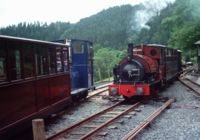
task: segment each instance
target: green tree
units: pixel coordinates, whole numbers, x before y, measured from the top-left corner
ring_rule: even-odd
[[[95,80],[98,81],[100,81],[106,78],[108,78],[112,77],[112,70],[114,66],[114,65],[118,64],[120,60],[124,55],[124,51],[114,50],[116,49],[111,49],[107,47],[103,47],[103,46],[99,49],[98,49],[95,55],[94,68],[95,66],[95,78],[96,76]]]

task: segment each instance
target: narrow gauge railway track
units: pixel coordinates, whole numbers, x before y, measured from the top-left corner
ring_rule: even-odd
[[[88,99],[92,98],[96,96],[101,96],[101,94],[107,91],[108,91],[108,85],[102,88],[97,89],[94,91],[90,92],[87,98]]]
[[[184,77],[188,74],[192,72],[194,69],[195,71],[195,67],[194,66],[189,68],[188,68],[182,71],[182,73],[180,77]]]
[[[164,103],[164,104],[151,114],[143,121],[126,135],[121,139],[123,140],[130,140],[134,139],[137,134],[138,134],[147,126],[158,116],[169,106],[175,101],[175,98],[171,98],[173,99],[170,99]]]
[[[193,91],[194,95],[194,96],[199,97],[200,97],[200,84],[199,84],[192,80],[186,77],[182,77],[184,78],[179,78],[179,81],[184,85]]]
[[[97,89],[97,90],[90,92],[86,99],[86,101],[87,101],[94,98],[95,100],[97,96],[98,97],[103,96],[106,91],[108,91],[108,85],[105,85],[102,89],[102,87]],[[67,109],[66,109],[59,112],[51,115],[51,119],[59,117],[63,115],[71,110],[75,109],[72,107]],[[74,106],[78,106],[83,102],[74,102],[73,106],[74,104]],[[51,121],[50,119],[49,121]]]
[[[130,115],[133,110],[138,107],[141,103],[141,101],[138,102],[132,105],[125,105],[124,106],[123,101],[121,101],[110,107],[104,110],[85,119],[75,124],[56,134],[46,139],[49,140],[55,140],[60,138],[67,139],[78,139],[80,140],[87,139],[96,134],[103,128],[107,127],[114,121],[115,121],[121,117],[125,116],[128,114]]]
[[[109,87],[107,86],[113,83],[112,82],[108,82],[110,83],[103,84],[96,87],[96,89],[100,89],[105,87]]]
[[[97,97],[103,96],[106,91],[108,91],[108,84],[106,84],[102,86],[101,87],[96,89],[95,91],[91,91],[88,96],[87,95],[86,101],[90,99],[94,99],[93,98],[95,99]],[[73,109],[73,107],[66,109],[59,112],[51,115],[51,119],[54,118],[56,118],[61,116]],[[74,106],[78,106],[83,102],[74,102],[73,106],[74,104]]]
[[[102,85],[97,87],[95,91],[89,92],[89,96],[88,94],[87,99],[89,99],[102,96],[106,94],[104,93],[108,91],[108,86],[112,83],[106,83],[108,84],[104,84]]]

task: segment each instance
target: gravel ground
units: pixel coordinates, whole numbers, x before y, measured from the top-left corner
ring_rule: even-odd
[[[191,91],[184,86],[178,81],[172,85],[160,94],[164,97],[176,97],[176,102],[172,104],[170,109],[168,109],[158,117],[155,121],[151,123],[151,125],[141,132],[135,139],[138,140],[152,140],[156,139],[161,140],[200,140],[200,100],[195,97],[190,93]],[[103,137],[101,136],[94,137],[93,139],[102,140],[110,140],[112,139],[119,140],[132,129],[140,122],[145,119],[148,115],[158,108],[162,104],[159,102],[149,101],[142,110],[142,112],[138,113],[130,119],[120,119],[125,122],[122,124],[114,124],[117,128],[112,130],[110,129],[103,130],[109,134]]]
[[[123,137],[125,135],[133,128],[139,124],[139,122],[140,122],[146,118],[151,112],[156,111],[154,110],[160,106],[160,103],[152,102],[148,102],[148,103],[141,106],[138,108],[142,111],[140,112],[136,112],[136,115],[131,117],[132,118],[123,118],[123,117],[118,120],[124,122],[122,123],[115,123],[111,126],[115,126],[115,129],[109,128],[103,131],[104,132],[108,133],[107,134],[106,136],[98,136],[98,135],[92,138],[92,139],[97,140],[121,140]]]
[[[200,74],[195,73],[197,72],[193,72],[189,74],[188,73],[187,77],[200,84]]]
[[[177,81],[164,91],[159,94],[164,97],[176,97],[176,102],[172,104],[170,109],[168,109],[163,113],[155,120],[151,124],[151,125],[141,132],[135,139],[138,140],[150,140],[159,139],[166,140],[164,139],[175,140],[200,140],[200,100],[193,96],[190,92],[192,92],[184,86],[179,82]],[[122,118],[118,121],[124,123],[114,123],[112,128],[108,128],[102,131],[108,134],[105,136],[96,136],[91,139],[98,140],[116,140],[120,139],[131,130],[140,122],[145,119],[148,115],[157,109],[163,103],[153,101],[149,101],[141,108],[142,112],[136,112],[136,115],[129,118]],[[47,136],[54,134],[59,131],[91,115],[102,110],[113,103],[107,100],[103,100],[95,100],[92,102],[86,102],[77,107],[72,111],[65,115],[47,128],[48,132],[47,131]]]
[[[65,128],[66,128],[92,115],[102,110],[103,110],[109,106],[110,106],[116,103],[115,102],[111,102],[108,100],[106,100],[99,98],[95,99],[90,99],[89,101],[85,101],[82,103],[74,107],[73,110],[70,111],[60,117],[50,124],[46,126],[46,134],[48,138],[50,136],[57,133]]]
[[[172,86],[169,87],[166,91],[162,92],[162,96],[172,97],[176,96],[176,102],[172,104],[171,108],[167,110],[151,124],[151,128],[148,128],[144,130],[141,134],[137,136],[136,140],[145,140],[149,139],[154,140],[154,139],[171,140],[199,140],[200,138],[200,100],[195,97],[190,93],[191,91],[184,86],[179,82],[175,82]]]

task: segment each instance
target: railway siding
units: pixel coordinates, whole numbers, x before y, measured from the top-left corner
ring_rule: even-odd
[[[181,82],[183,84],[191,90],[194,91],[191,93],[193,93],[195,97],[200,97],[200,84],[191,79],[187,77],[184,77],[179,79]]]
[[[200,100],[194,96],[191,92],[193,92],[179,82],[175,82],[174,84],[163,92],[160,94],[163,96],[172,97],[176,96],[176,102],[173,103],[170,109],[166,110],[164,114],[159,117],[152,123],[151,122],[151,127],[150,127],[146,129],[135,138],[137,140],[156,139],[181,140],[186,139],[199,140],[200,134]]]

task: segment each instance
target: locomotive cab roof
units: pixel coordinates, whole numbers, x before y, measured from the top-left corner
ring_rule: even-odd
[[[164,45],[158,44],[137,44],[139,45],[135,45],[134,48],[143,47],[154,47],[162,49],[167,49],[176,50],[179,52],[181,52],[181,50],[177,50],[178,49],[168,47]]]
[[[134,47],[155,47],[164,48],[168,48],[164,45],[158,44],[136,44],[138,45],[134,45]]]
[[[147,46],[148,46],[152,47],[150,46],[157,47],[162,47],[166,48],[166,46],[165,45],[157,44],[147,44]]]

